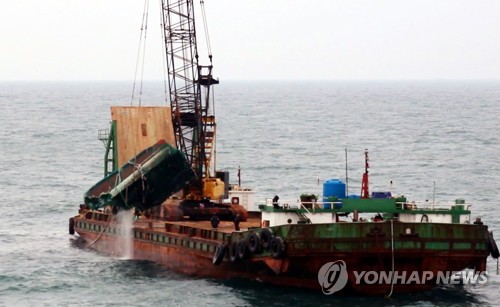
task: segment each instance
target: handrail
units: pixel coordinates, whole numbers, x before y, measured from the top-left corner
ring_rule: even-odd
[[[315,209],[330,209],[330,208],[334,211],[342,211],[341,209],[342,201],[325,202],[321,201],[307,202],[303,202],[298,199],[289,201],[285,200],[278,201],[278,205],[283,209],[302,209],[306,210],[310,214],[316,214]],[[411,201],[399,202],[399,201],[395,203],[400,209],[407,210],[417,210],[438,211],[449,210],[456,206],[463,206],[463,210],[470,211],[471,204],[457,204],[453,202],[440,202],[432,203],[424,201]],[[266,202],[260,202],[257,204],[264,204],[271,207],[273,206],[272,199],[266,199]],[[307,204],[311,204],[312,210],[308,209],[305,205],[309,205]],[[296,203],[297,208],[290,207],[289,204],[295,205]],[[329,208],[325,208],[325,205],[329,205]]]
[[[339,205],[343,203],[341,201],[327,202],[318,201],[310,202],[303,202],[298,199],[296,200],[289,200],[291,201],[283,200],[279,200],[277,204],[283,209],[294,209],[289,206],[289,204],[293,204],[296,203],[299,209],[301,208],[305,209],[308,213],[314,214],[316,208],[317,209],[329,209],[324,207],[326,206],[324,205],[330,205],[330,208],[334,208],[336,204]],[[259,205],[265,205],[270,207],[274,206],[271,198],[266,198],[265,201],[261,201],[256,204]],[[312,210],[313,212],[309,211],[304,205],[306,205],[307,204],[311,204]]]
[[[410,202],[396,202],[396,204],[401,206],[401,208],[409,210],[423,210],[436,211],[449,210],[453,208],[451,207],[458,206],[463,206],[464,210],[468,211],[469,210],[470,210],[471,205],[469,204],[458,204],[451,202],[430,203],[425,201],[412,201]]]
[[[315,213],[311,213],[304,205],[304,202],[301,202],[299,199],[298,204],[299,202],[299,207],[301,207],[306,210],[309,214],[313,214]],[[314,203],[310,202],[307,202],[313,204],[313,209],[314,207]]]

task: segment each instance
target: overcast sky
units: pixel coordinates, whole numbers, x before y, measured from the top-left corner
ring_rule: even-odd
[[[500,0],[253,0],[205,0],[216,75],[222,80],[329,79],[500,79]],[[144,0],[0,0],[0,80],[130,80],[134,77]],[[163,80],[160,35],[159,34],[159,0],[150,0],[150,8],[145,79]]]

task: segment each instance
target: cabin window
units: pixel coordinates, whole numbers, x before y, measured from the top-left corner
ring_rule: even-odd
[[[142,136],[147,136],[147,126],[144,122],[143,124],[142,122],[141,127]]]

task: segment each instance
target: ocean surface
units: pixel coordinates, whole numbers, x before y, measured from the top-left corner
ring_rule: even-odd
[[[346,147],[350,194],[359,194],[364,162],[364,149],[370,150],[370,191],[391,190],[417,200],[434,200],[440,202],[462,198],[472,205],[472,218],[480,217],[500,239],[500,81],[427,81],[223,82],[215,88],[218,127],[217,168],[231,171],[234,183],[237,167],[241,168],[242,184],[256,189],[256,200],[263,200],[276,194],[282,199],[294,199],[303,193],[321,194],[321,181],[331,178],[346,178]],[[443,286],[426,293],[385,297],[346,297],[326,296],[319,292],[276,287],[241,280],[227,281],[194,278],[175,274],[153,263],[111,258],[80,248],[68,231],[68,218],[76,214],[84,192],[102,177],[104,146],[97,138],[97,131],[109,127],[111,105],[131,105],[132,84],[127,82],[0,82],[0,306],[322,306],[339,305],[362,306],[461,306],[469,305],[496,306],[500,303],[500,276],[495,273],[497,262],[488,258],[488,281],[486,285]],[[165,105],[163,82],[144,83],[142,105]]]

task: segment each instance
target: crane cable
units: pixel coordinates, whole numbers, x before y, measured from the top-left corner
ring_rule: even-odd
[[[207,46],[208,55],[210,60],[210,63],[212,63],[212,56],[210,38],[208,29],[208,25],[205,10],[204,0],[200,0],[201,11],[202,13],[203,23],[205,35]]]
[[[141,108],[143,89],[144,72],[145,64],[146,51],[147,33],[148,24],[149,6],[149,0],[145,0],[143,9],[143,13],[141,25],[141,29],[135,70],[131,101],[131,106],[133,106],[134,100],[135,89],[137,80],[137,75],[139,67],[139,63],[141,59],[141,55],[142,53],[141,70],[138,104],[139,108],[139,115],[141,111]],[[134,169],[142,166],[136,163],[136,157],[138,153],[138,149],[136,146],[133,159],[134,163]],[[141,131],[141,124],[138,120],[137,125],[137,131]],[[128,189],[127,187],[125,198],[124,196],[125,203],[127,203],[128,195]],[[143,188],[144,191],[144,185]]]
[[[162,44],[159,46],[162,46],[162,58],[163,72],[164,94],[164,100],[168,103],[167,82],[167,74],[166,61],[167,55],[166,48],[165,43],[166,45],[165,28],[164,11],[165,9],[164,4],[164,0],[160,0],[159,2],[160,6],[160,20],[161,34]]]
[[[142,19],[140,36],[139,45],[137,56],[134,76],[134,80],[132,92],[131,105],[133,105],[138,70],[141,57],[141,50],[142,52],[141,75],[139,93],[139,106],[141,105],[142,99],[143,79],[144,71],[144,67],[146,48],[147,28],[148,20],[149,4],[149,0],[145,0],[143,11],[143,15]]]
[[[203,24],[205,35],[205,39],[207,44],[207,48],[208,56],[210,61],[210,65],[211,67],[213,63],[212,60],[213,56],[212,55],[210,38],[207,19],[206,17],[205,4],[204,0],[200,0],[200,5],[202,14]],[[213,168],[214,174],[216,171],[216,164],[217,150],[216,133],[215,133],[214,132],[213,149]],[[212,96],[212,113],[215,117],[215,105],[214,100],[215,102],[213,87],[211,92]],[[216,132],[216,126],[215,128],[214,126],[215,132]],[[211,73],[211,69],[210,67],[210,71]],[[209,105],[207,105],[208,109]],[[209,170],[205,171],[209,172]],[[208,96],[207,99],[209,99]]]

